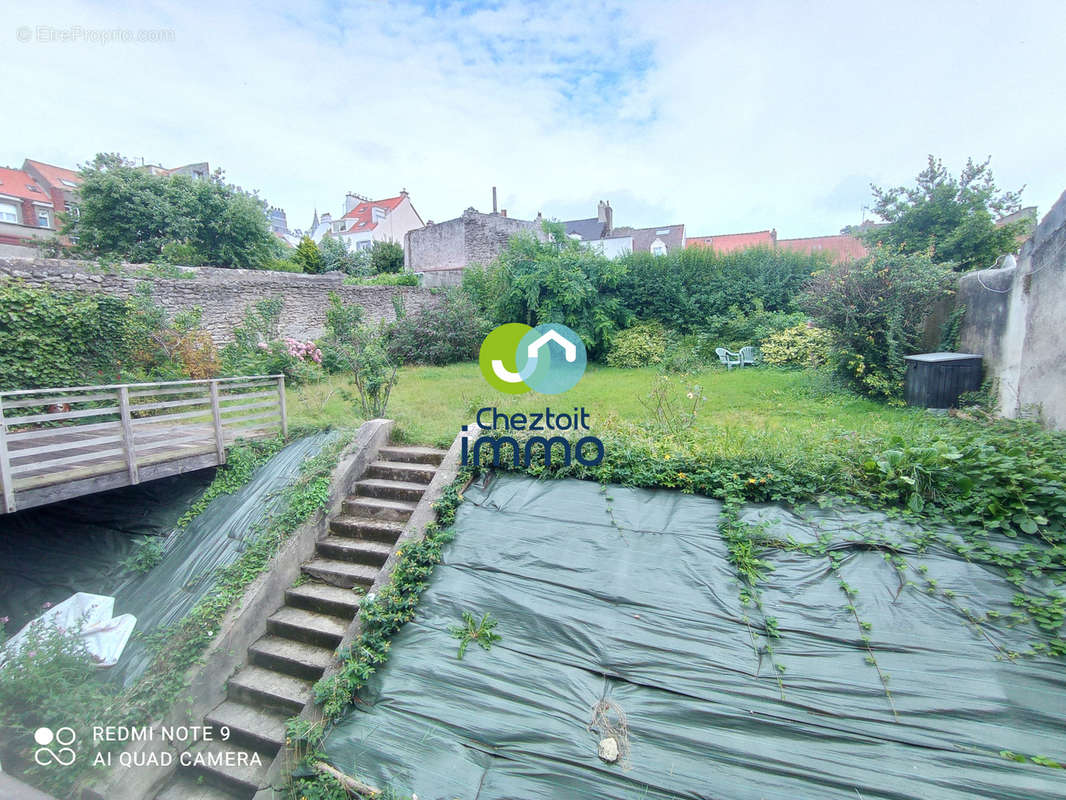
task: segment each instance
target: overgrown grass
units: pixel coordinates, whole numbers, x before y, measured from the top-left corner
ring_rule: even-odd
[[[694,432],[713,450],[735,451],[771,445],[779,450],[798,452],[840,435],[874,436],[904,431],[912,424],[936,424],[941,421],[924,412],[890,406],[824,387],[820,378],[802,372],[767,369],[726,370],[711,368],[690,376],[672,378],[680,386],[700,384],[706,399]],[[397,435],[408,441],[443,446],[451,443],[463,424],[471,422],[478,408],[491,405],[509,413],[552,407],[560,411],[578,405],[587,407],[594,428],[614,419],[640,423],[649,415],[643,405],[659,374],[653,369],[623,369],[592,365],[577,386],[562,396],[531,394],[510,396],[493,390],[483,379],[476,363],[436,367],[410,367],[400,370],[387,414],[397,421]],[[331,426],[359,423],[346,396],[354,393],[354,385],[337,375],[322,383],[288,390],[290,420],[299,424]]]

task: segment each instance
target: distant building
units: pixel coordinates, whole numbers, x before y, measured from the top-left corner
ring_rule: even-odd
[[[531,221],[506,217],[506,211],[484,214],[471,207],[458,218],[435,224],[431,222],[424,227],[412,230],[404,238],[405,270],[422,274],[424,286],[456,285],[461,282],[463,269],[475,263],[487,264],[506,248],[511,238],[520,233],[529,233],[546,242],[549,238],[543,230],[541,215]]]
[[[597,217],[563,222],[566,234],[612,259],[628,252],[648,252],[660,255],[684,247],[684,225],[669,225],[650,228],[613,227],[613,211],[609,202],[601,200],[598,204]]]
[[[271,231],[275,233],[288,234],[289,232],[286,213],[283,209],[274,207],[268,207],[265,212]]]
[[[48,193],[56,213],[61,212],[76,217],[78,212],[77,188],[81,184],[82,180],[79,173],[70,169],[32,160],[26,159],[23,163],[22,169],[33,178],[36,183]],[[58,227],[54,219],[52,227]]]
[[[406,190],[402,190],[398,196],[375,201],[353,193],[347,193],[345,200],[345,212],[337,221],[325,214],[319,221],[319,228],[323,228],[323,222],[327,222],[330,228],[321,234],[337,237],[350,251],[370,248],[375,241],[392,242],[402,245],[407,234],[424,226],[424,222],[413,206]]]
[[[50,237],[56,229],[56,208],[51,195],[26,171],[0,167],[0,244],[17,245],[32,245],[32,240]]]
[[[168,177],[180,175],[198,180],[208,180],[211,174],[208,162],[199,162],[172,168],[165,168],[160,165],[152,164],[144,164],[142,159],[142,164],[139,168],[148,172],[153,175]]]
[[[834,263],[865,257],[869,252],[862,241],[856,237],[844,234],[836,235],[777,240],[777,245],[781,248],[808,254],[819,253],[826,253],[831,256]]]
[[[761,231],[711,236],[688,237],[686,246],[709,248],[720,254],[730,253],[757,247],[777,248],[806,253],[824,252],[830,254],[834,262],[863,257],[868,253],[860,239],[847,234],[790,239],[779,239],[775,228]]]
[[[755,247],[764,247],[773,248],[777,240],[776,230],[767,230],[733,234],[710,236],[689,237],[685,246],[711,248],[717,253],[727,253]]]

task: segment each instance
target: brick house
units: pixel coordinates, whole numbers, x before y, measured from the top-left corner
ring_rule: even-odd
[[[47,238],[54,233],[56,225],[56,208],[51,194],[35,181],[31,175],[23,170],[0,168],[0,243],[12,245],[30,245],[32,239]]]
[[[711,236],[689,237],[686,242],[686,247],[699,247],[710,248],[719,254],[729,253],[756,247],[779,248],[805,253],[824,252],[829,253],[835,263],[867,255],[867,250],[859,238],[847,234],[789,239],[779,239],[775,228],[761,231]]]

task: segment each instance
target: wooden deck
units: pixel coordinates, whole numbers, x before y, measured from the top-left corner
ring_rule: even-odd
[[[287,433],[283,376],[253,376],[211,380],[80,387],[0,393],[0,512],[6,513],[225,463],[225,449],[239,438],[257,438]]]

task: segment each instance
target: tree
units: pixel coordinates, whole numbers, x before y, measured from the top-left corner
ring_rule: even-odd
[[[546,223],[545,228],[552,240],[545,242],[529,234],[520,234],[513,237],[507,247],[489,267],[468,269],[464,275],[464,288],[494,323],[522,322],[532,326],[552,322],[561,323],[577,331],[592,356],[605,353],[614,332],[624,326],[630,317],[615,294],[626,268],[623,263],[611,260],[567,237],[561,226]]]
[[[909,253],[928,252],[935,263],[954,262],[957,272],[991,267],[999,256],[1017,250],[1017,238],[1031,229],[1031,221],[1025,219],[997,226],[997,221],[1020,209],[1020,197],[1024,187],[1015,192],[998,191],[990,167],[990,158],[978,164],[969,158],[958,179],[949,174],[941,160],[929,154],[927,167],[917,175],[915,188],[899,187],[885,189],[871,184],[875,200],[873,209],[887,224],[863,232],[862,236],[868,245],[882,244]]]
[[[886,399],[898,399],[902,394],[906,355],[920,352],[926,317],[938,301],[951,293],[953,281],[952,264],[935,264],[927,253],[902,253],[882,247],[877,247],[864,259],[834,265],[813,275],[798,303],[820,326],[832,332],[834,347],[833,356],[839,370],[854,387],[865,394]]]
[[[370,265],[372,274],[389,273],[397,273],[402,271],[404,266],[404,254],[403,249],[399,244],[392,242],[375,241],[371,247],[370,256]]]
[[[300,266],[303,272],[311,274],[318,274],[326,271],[323,259],[318,247],[310,237],[305,235],[301,240],[292,257],[293,262]]]
[[[77,219],[65,217],[63,233],[77,237],[77,251],[93,256],[110,255],[138,262],[177,258],[225,267],[260,268],[274,253],[273,240],[263,210],[265,205],[260,199],[222,182],[221,173],[217,173],[208,180],[195,180],[185,176],[157,176],[132,166],[131,162],[114,153],[101,153],[82,169],[79,190],[79,215]]]

